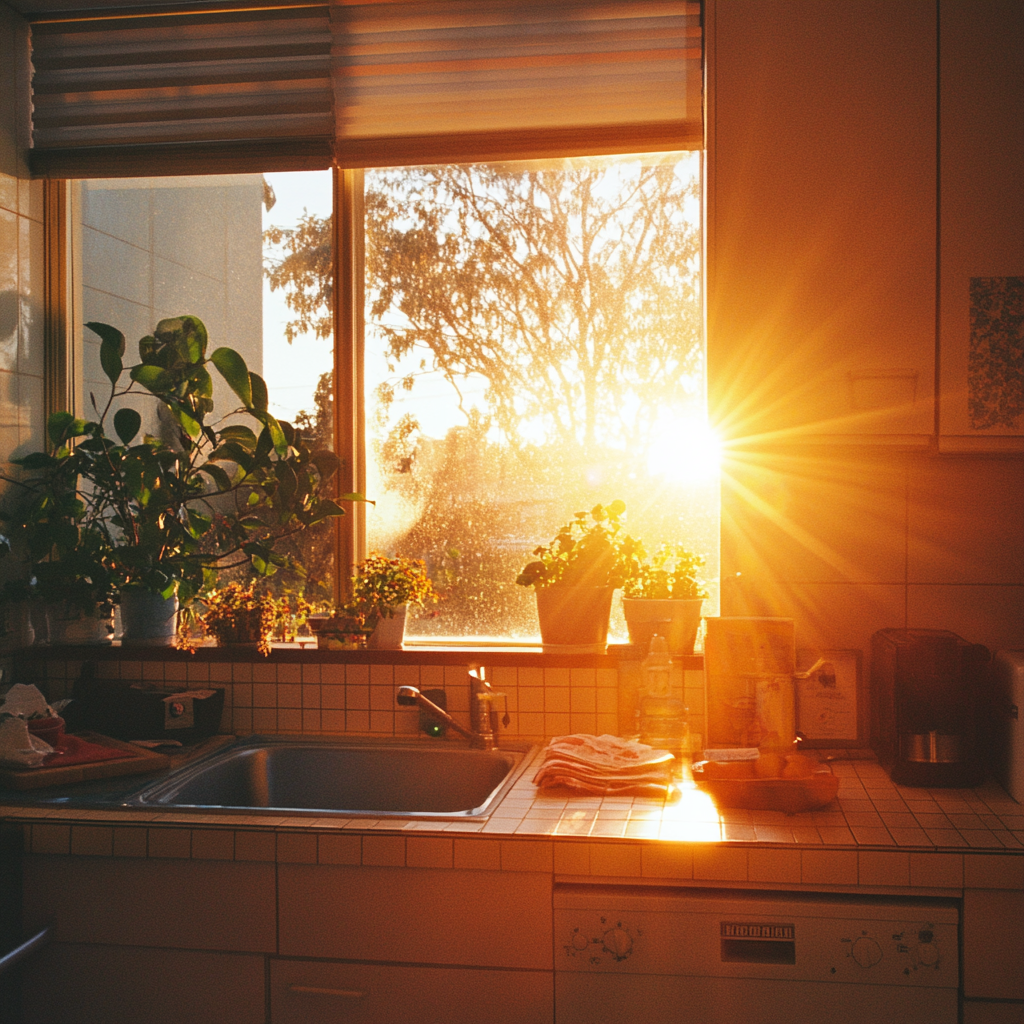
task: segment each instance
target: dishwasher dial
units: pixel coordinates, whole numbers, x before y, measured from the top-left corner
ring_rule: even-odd
[[[882,960],[882,951],[877,941],[869,937],[863,936],[858,938],[853,942],[851,952],[854,959],[861,968],[869,968],[874,966]]]
[[[605,931],[603,938],[603,950],[613,956],[616,960],[621,961],[627,958],[633,952],[633,939],[629,932],[624,929],[620,925]]]

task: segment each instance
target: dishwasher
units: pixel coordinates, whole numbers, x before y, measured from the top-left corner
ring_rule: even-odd
[[[609,1022],[724,1024],[836,1024],[897,1020],[903,1024],[956,1024],[958,1013],[959,957],[957,905],[951,900],[617,886],[559,885],[554,892],[555,994],[557,1024],[603,1024]]]

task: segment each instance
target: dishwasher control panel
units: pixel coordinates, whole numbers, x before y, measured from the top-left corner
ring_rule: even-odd
[[[560,971],[787,979],[843,983],[956,988],[958,984],[958,911],[953,904],[938,902],[833,897],[787,898],[785,894],[707,894],[701,890],[644,891],[581,886],[561,889],[555,895],[555,967]]]

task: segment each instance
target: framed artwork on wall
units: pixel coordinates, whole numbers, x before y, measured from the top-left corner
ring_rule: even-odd
[[[867,689],[862,678],[862,652],[856,649],[846,650],[802,651],[798,652],[798,664],[811,667],[820,657],[824,662],[805,679],[796,679],[797,729],[806,737],[803,746],[809,748],[852,748],[868,746],[869,739]]]

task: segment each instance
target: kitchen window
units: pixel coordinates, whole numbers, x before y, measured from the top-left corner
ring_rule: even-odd
[[[271,411],[342,451],[350,477],[341,486],[364,491],[374,503],[308,533],[291,553],[307,568],[307,579],[280,582],[321,601],[340,590],[351,565],[371,550],[424,558],[443,599],[432,613],[409,623],[410,639],[529,642],[537,637],[532,591],[513,582],[531,552],[576,511],[621,498],[627,502],[629,529],[649,544],[680,541],[707,556],[709,578],[717,576],[717,475],[706,418],[700,282],[700,160],[695,151],[664,154],[339,172],[321,171],[164,178],[88,179],[73,185],[73,242],[79,286],[75,322],[108,321],[124,331],[131,346],[165,316],[193,312],[207,323],[213,344],[235,347],[268,382]],[[98,337],[79,327],[76,387],[78,408],[89,416],[108,387],[98,360]],[[335,295],[355,296],[352,312],[335,341]],[[336,200],[357,228],[339,245],[334,227]],[[219,385],[217,411],[232,409],[233,398]],[[611,636],[626,637],[619,612]],[[337,392],[353,396],[335,410]]]
[[[664,538],[684,542],[706,554],[717,609],[717,488],[705,415],[700,280],[700,150],[703,138],[703,10],[694,0],[664,0],[656,4],[484,0],[473,5],[333,2],[308,4],[31,16],[32,173],[49,178],[53,198],[71,180],[68,218],[55,202],[52,224],[69,224],[74,307],[52,333],[50,409],[74,399],[86,413],[97,374],[95,340],[76,327],[89,319],[113,322],[138,338],[162,315],[190,310],[205,318],[218,342],[238,348],[267,378],[274,407],[333,441],[344,462],[343,490],[364,490],[374,501],[319,536],[313,575],[319,591],[341,597],[350,569],[371,546],[422,556],[446,595],[435,616],[411,624],[416,638],[535,639],[532,593],[511,582],[529,552],[579,508],[624,498],[632,528],[651,545]]]

